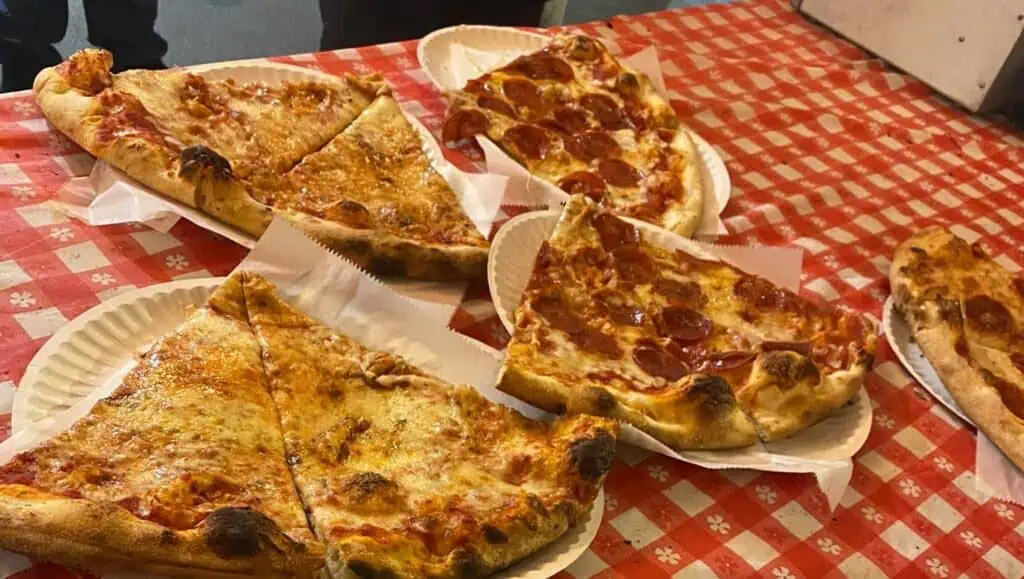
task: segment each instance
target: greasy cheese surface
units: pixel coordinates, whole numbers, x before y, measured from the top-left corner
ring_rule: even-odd
[[[322,149],[306,157],[280,180],[271,181],[269,188],[254,187],[253,195],[263,203],[280,208],[293,209],[357,229],[374,229],[421,241],[446,245],[459,244],[486,247],[487,243],[463,211],[455,193],[431,164],[422,147],[421,139],[390,95],[379,97],[350,125]]]
[[[516,311],[516,329],[510,347],[510,359],[536,372],[575,387],[597,386],[611,387],[621,401],[637,408],[648,408],[651,401],[670,397],[690,384],[686,377],[695,374],[722,376],[730,385],[744,409],[756,417],[760,411],[804,417],[823,404],[831,409],[844,403],[856,391],[820,392],[821,374],[849,369],[874,351],[874,338],[859,316],[839,310],[823,309],[786,290],[723,263],[700,260],[682,252],[671,252],[641,240],[638,229],[603,212],[581,195],[571,198],[552,236],[539,253],[530,282]]]
[[[178,70],[160,71],[132,70],[113,75],[110,91],[138,99],[149,118],[177,149],[200,144],[208,146],[229,161],[235,174],[244,177],[257,170],[286,171],[306,155],[319,149],[349,123],[369,102],[369,97],[340,79],[337,83],[315,82],[292,82],[269,85],[259,82],[236,84],[232,80],[208,81],[200,76]]]
[[[370,351],[324,327],[280,301],[267,281],[257,278],[245,284],[250,318],[265,349],[265,361],[285,432],[290,465],[318,535],[327,542],[337,564],[383,566],[407,578],[439,573],[466,549],[480,549],[522,539],[513,531],[524,524],[536,530],[550,528],[549,514],[569,514],[587,508],[599,491],[595,481],[584,479],[572,469],[567,448],[577,437],[600,431],[614,432],[613,423],[602,418],[580,417],[559,421],[552,426],[525,418],[503,406],[488,401],[471,388],[450,385],[424,375],[395,356]],[[564,532],[564,523],[546,542]]]
[[[223,507],[249,507],[270,517],[290,538],[304,543],[314,541],[284,460],[284,443],[273,402],[268,392],[256,340],[245,320],[232,316],[241,313],[239,290],[230,296],[222,289],[210,299],[214,307],[200,308],[178,329],[163,338],[147,352],[111,396],[98,402],[89,414],[64,433],[0,466],[0,484],[21,484],[66,497],[117,504],[139,517],[179,531],[194,528],[212,512]]]

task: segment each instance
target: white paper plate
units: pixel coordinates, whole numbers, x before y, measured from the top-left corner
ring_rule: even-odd
[[[224,278],[184,279],[132,291],[103,302],[75,318],[56,332],[36,354],[28,366],[16,394],[12,414],[12,432],[17,432],[28,424],[66,410],[93,390],[121,377],[134,365],[136,356],[146,351],[156,339],[180,325],[184,321],[189,307],[204,303]]]
[[[441,91],[447,91],[459,89],[450,67],[451,45],[460,44],[477,50],[500,53],[506,57],[500,65],[506,64],[519,56],[539,50],[549,43],[551,38],[545,35],[507,27],[480,25],[458,25],[437,30],[420,39],[417,49],[417,56],[422,69],[430,81]]]
[[[148,350],[157,339],[184,322],[191,307],[203,305],[225,278],[203,278],[164,283],[132,291],[102,303],[77,317],[54,334],[31,361],[16,393],[12,415],[12,431],[17,432],[29,424],[63,412],[101,387],[108,391],[137,363],[137,356]],[[604,493],[602,488],[595,501],[590,513],[563,537],[532,556],[495,576],[504,579],[542,579],[557,573],[575,561],[592,542],[599,528],[604,509]],[[471,342],[482,349],[491,351],[477,342]]]
[[[853,456],[865,442],[871,429],[872,409],[867,392],[863,388],[853,400],[817,424],[791,437],[778,441],[735,450],[672,452],[662,445],[657,447],[649,443],[648,437],[632,427],[623,430],[623,439],[633,444],[710,468],[740,467],[781,472],[816,472],[816,463],[824,461],[843,461]],[[559,218],[560,211],[538,211],[517,216],[503,226],[493,240],[488,261],[488,278],[491,295],[502,323],[510,333],[514,332],[514,311],[532,273],[534,260],[542,242],[549,238]],[[719,259],[700,244],[642,221],[626,219],[639,228],[647,241],[672,249],[680,249],[703,259]]]
[[[451,67],[451,45],[459,44],[481,51],[494,52],[501,55],[499,67],[519,56],[541,49],[550,41],[550,37],[513,28],[478,25],[459,25],[438,30],[422,38],[417,49],[417,55],[422,69],[430,81],[441,91],[455,90],[459,88]],[[703,164],[702,173],[705,195],[717,199],[718,215],[724,210],[731,196],[731,181],[725,163],[712,146],[694,131],[689,130]]]
[[[969,424],[975,425],[960,408],[946,388],[931,364],[913,339],[911,329],[902,315],[895,307],[894,299],[891,295],[884,304],[882,322],[884,334],[897,357],[906,370],[927,390],[940,402],[956,415]]]

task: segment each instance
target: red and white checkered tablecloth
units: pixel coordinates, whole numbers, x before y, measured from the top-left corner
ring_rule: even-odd
[[[784,0],[758,1],[617,18],[578,27],[605,40],[614,52],[627,55],[649,44],[657,45],[673,105],[684,120],[717,148],[731,172],[734,197],[722,216],[729,231],[724,242],[798,246],[806,250],[802,291],[879,316],[888,290],[886,277],[893,248],[913,231],[941,223],[971,241],[979,239],[997,261],[1016,272],[1024,262],[1024,135],[1011,127],[967,115],[931,93],[927,87],[797,16]],[[974,483],[974,433],[937,404],[903,372],[884,342],[867,386],[876,412],[871,436],[856,458],[851,484],[836,512],[829,512],[812,476],[707,470],[625,447],[607,479],[605,520],[591,548],[560,577],[875,577],[1023,577],[1024,567],[1024,509],[979,495]],[[182,221],[168,235],[131,225],[92,228],[50,211],[46,203],[70,176],[87,174],[92,159],[46,124],[29,94],[0,98],[0,409],[7,408],[29,360],[54,330],[106,298],[126,290],[188,276],[224,275],[243,258],[244,249]],[[274,59],[331,72],[383,72],[407,108],[437,131],[445,104],[418,68],[414,42]],[[451,323],[455,329],[499,347],[507,340],[483,285],[471,288]],[[0,565],[0,577],[47,578],[80,576],[47,564],[8,557]],[[475,151],[450,151],[451,160],[468,169],[480,164]],[[0,439],[7,436],[10,415],[0,415]]]

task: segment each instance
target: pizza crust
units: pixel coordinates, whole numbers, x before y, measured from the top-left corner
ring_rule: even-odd
[[[533,372],[528,367],[529,350],[519,343],[511,347],[522,351],[518,354],[510,349],[498,379],[498,389],[546,411],[558,414],[588,414],[609,417],[632,425],[677,450],[703,450],[737,448],[753,445],[757,440],[757,433],[753,423],[740,409],[730,388],[723,380],[694,375],[683,379],[687,386],[675,389],[672,395],[655,400],[600,387],[568,387],[559,380]]]
[[[701,159],[697,152],[695,144],[684,127],[677,134],[670,147],[682,154],[686,161],[685,166],[680,177],[686,197],[682,203],[674,205],[666,211],[663,217],[663,225],[666,229],[685,237],[691,237],[697,230],[700,224],[704,209],[704,185],[701,170]]]
[[[421,279],[442,280],[482,278],[485,274],[488,248],[465,245],[438,245],[417,242],[374,229],[357,229],[296,211],[273,208],[256,201],[239,181],[217,169],[219,162],[214,158],[207,158],[194,174],[196,205],[207,213],[257,238],[261,236],[276,215],[282,217],[312,237],[371,273],[384,276],[403,276]]]
[[[185,577],[229,578],[246,576],[267,577],[317,577],[323,566],[323,556],[318,544],[310,544],[309,548],[288,538],[271,520],[248,509],[223,509],[215,512],[195,529],[176,531],[135,517],[119,506],[68,498],[38,491],[24,485],[0,485],[0,543],[12,550],[71,566],[95,569],[129,569]]]
[[[176,161],[171,154],[136,136],[127,136],[116,139],[108,144],[101,143],[97,137],[97,128],[101,118],[101,107],[93,96],[84,94],[71,86],[55,67],[43,69],[36,77],[33,88],[38,104],[48,120],[59,130],[96,157],[131,175],[146,185],[177,201],[196,208],[193,185],[176,174]]]
[[[956,352],[955,345],[957,332],[945,324],[932,324],[915,328],[914,337],[927,358],[931,362],[942,381],[959,406],[984,433],[1017,465],[1024,469],[1024,422],[1006,407],[998,391],[987,383],[981,373]]]

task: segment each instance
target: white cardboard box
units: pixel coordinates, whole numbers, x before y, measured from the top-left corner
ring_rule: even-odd
[[[924,82],[972,111],[993,111],[1024,101],[1024,0],[793,0],[799,11]]]

